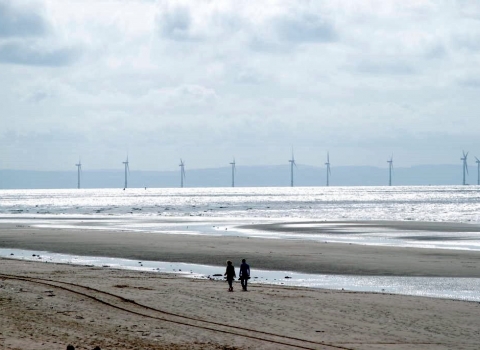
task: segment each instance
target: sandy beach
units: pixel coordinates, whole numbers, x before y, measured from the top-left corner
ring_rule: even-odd
[[[241,292],[237,282],[234,293],[228,293],[226,283],[221,281],[188,279],[173,275],[102,268],[0,259],[0,349],[65,349],[67,344],[73,344],[78,349],[93,349],[95,345],[105,349],[477,349],[480,341],[480,304],[473,302],[373,293],[364,293],[252,284],[247,292]],[[181,261],[222,266],[227,258],[237,261],[246,256],[253,268],[282,269],[319,273],[368,274],[406,276],[439,276],[478,277],[479,254],[475,252],[448,250],[381,247],[230,237],[215,237],[86,230],[36,228],[19,225],[1,224],[0,229],[0,247],[61,252],[82,255],[111,256],[145,260]]]

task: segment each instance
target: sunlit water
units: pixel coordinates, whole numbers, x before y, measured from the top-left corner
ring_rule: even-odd
[[[274,239],[298,239],[346,243],[435,248],[480,250],[480,234],[476,232],[428,232],[427,240],[423,231],[402,231],[384,228],[370,228],[341,235],[330,233],[313,233],[303,234],[296,232],[295,227],[315,226],[315,223],[301,224],[306,221],[320,221],[387,220],[444,222],[480,224],[480,188],[476,186],[452,186],[436,187],[425,186],[421,187],[370,187],[234,188],[154,189],[0,190],[0,222],[47,227],[65,227],[156,232],[174,234],[223,235],[258,237]],[[382,292],[441,297],[479,301],[480,279],[309,275],[290,272],[258,271],[254,283],[275,283],[288,285]],[[156,262],[143,262],[143,266],[137,266],[138,262],[98,257],[79,257],[41,252],[41,258],[53,261],[139,269],[144,268],[154,271],[180,270],[179,264]],[[205,277],[223,268],[184,264],[182,271],[192,271],[191,276]],[[283,223],[292,229],[282,232],[245,228],[244,224]],[[1,249],[0,256],[31,259],[31,252],[17,251],[11,257],[12,249]]]
[[[0,190],[0,214],[83,214],[92,215],[99,214],[114,215],[133,214],[137,216],[183,216],[206,217],[263,218],[287,218],[337,220],[412,220],[427,221],[480,222],[480,186],[446,186],[440,187],[420,186],[418,187],[309,187],[287,188],[225,188],[137,189],[23,190]]]

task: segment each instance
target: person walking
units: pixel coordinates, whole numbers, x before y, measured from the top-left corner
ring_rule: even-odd
[[[229,260],[228,259],[227,264],[226,271],[224,275],[226,276],[227,281],[229,285],[229,292],[233,292],[233,281],[236,276],[235,269],[231,261]]]
[[[245,259],[242,259],[242,264],[240,265],[239,278],[240,278],[243,291],[247,291],[247,282],[249,278],[250,280],[250,268],[249,264],[247,264]]]

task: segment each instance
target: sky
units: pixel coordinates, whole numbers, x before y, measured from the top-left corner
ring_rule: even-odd
[[[253,1],[46,0],[42,1],[0,0],[0,169],[57,170],[74,170],[80,158],[84,169],[121,169],[128,154],[131,170],[177,170],[181,157],[187,168],[227,167],[234,157],[238,166],[288,164],[293,149],[297,163],[323,167],[329,151],[331,166],[362,165],[386,167],[392,154],[396,167],[424,164],[461,164],[462,150],[469,151],[469,164],[474,165],[474,156],[480,156],[480,1],[379,0]]]

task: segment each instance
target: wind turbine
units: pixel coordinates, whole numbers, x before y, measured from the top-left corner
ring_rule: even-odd
[[[235,158],[233,158],[233,162],[230,163],[230,164],[232,167],[232,187],[235,187],[235,177],[236,167]]]
[[[330,165],[329,156],[329,152],[327,152],[327,162],[325,163],[326,167],[326,186],[329,186],[329,177],[331,174]]]
[[[476,157],[475,157],[477,165],[477,185],[480,185],[480,160]]]
[[[468,152],[462,151],[463,153],[463,158],[459,159],[463,161],[463,185],[466,185],[466,174],[468,174],[468,167],[467,162]]]
[[[389,163],[389,186],[393,185],[392,184],[392,178],[393,162],[393,154],[390,159],[386,162]]]
[[[180,161],[180,165],[179,165],[181,169],[181,188],[185,187],[184,186],[185,172],[185,168],[184,170],[185,164],[184,162],[181,158]]]
[[[124,189],[128,188],[127,187],[127,170],[129,173],[129,165],[128,154],[125,162],[121,162],[124,164],[125,170],[125,182]]]
[[[77,168],[77,181],[78,183],[77,188],[80,189],[81,185],[80,187],[80,182],[81,166],[81,161],[79,157],[79,161],[78,164],[75,164]]]
[[[291,187],[295,186],[294,185],[294,165],[296,168],[295,158],[294,160],[293,146],[292,148],[292,157],[290,161],[289,159],[289,162],[291,166]]]

